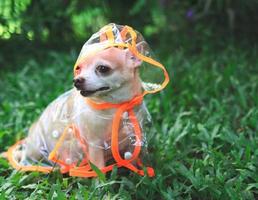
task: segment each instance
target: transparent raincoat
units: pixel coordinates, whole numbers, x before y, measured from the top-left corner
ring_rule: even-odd
[[[74,75],[76,76],[79,72],[76,67],[90,56],[108,48],[113,47],[123,49],[129,49],[134,56],[141,60],[141,65],[138,69],[140,76],[142,88],[142,93],[125,102],[115,103],[110,102],[98,103],[89,98],[85,98],[85,107],[81,108],[76,108],[76,96],[78,93],[73,89],[60,96],[47,107],[38,120],[30,129],[28,137],[23,140],[19,141],[8,150],[7,157],[12,166],[18,170],[27,171],[38,171],[47,173],[51,172],[54,168],[60,169],[61,173],[68,173],[72,176],[87,177],[94,177],[98,175],[92,168],[91,163],[97,163],[102,159],[104,163],[100,170],[104,173],[112,170],[114,166],[127,168],[141,175],[154,176],[154,171],[145,161],[146,149],[147,145],[146,138],[148,135],[151,118],[143,102],[143,97],[147,94],[158,92],[164,88],[169,82],[169,78],[164,66],[154,59],[151,51],[148,45],[140,33],[128,26],[112,24],[108,24],[101,29],[90,38],[83,46],[78,58],[74,66]],[[99,130],[101,136],[98,140],[94,140],[88,136],[87,131],[92,131],[90,125],[84,122],[85,119],[96,121],[102,126]],[[91,112],[98,112],[98,116],[93,119],[84,115],[91,116]],[[104,110],[110,110],[110,113],[100,112]]]

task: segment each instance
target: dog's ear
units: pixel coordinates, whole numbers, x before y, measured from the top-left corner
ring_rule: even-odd
[[[128,48],[124,50],[126,55],[126,59],[129,67],[135,68],[139,67],[142,63],[142,60],[140,59],[136,56],[135,56]],[[143,50],[143,43],[138,43],[136,46],[137,51],[142,54]]]

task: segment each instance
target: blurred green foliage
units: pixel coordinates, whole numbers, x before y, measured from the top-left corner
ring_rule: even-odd
[[[42,112],[47,105],[60,94],[72,87],[72,67],[83,43],[98,29],[108,23],[128,24],[141,32],[167,68],[171,77],[171,82],[165,91],[146,99],[147,105],[153,117],[154,125],[158,132],[149,143],[150,156],[157,175],[152,179],[134,174],[120,176],[118,170],[114,170],[102,180],[71,177],[54,172],[48,175],[37,173],[21,173],[13,170],[4,159],[0,159],[0,199],[183,199],[258,199],[258,87],[258,50],[257,45],[258,25],[258,0],[190,0],[186,1],[174,0],[122,0],[85,1],[79,0],[0,0],[0,148],[0,152],[5,150],[17,140],[25,137],[31,124]]]
[[[132,26],[141,32],[147,39],[152,41],[152,45],[158,45],[163,55],[170,55],[176,49],[184,47],[188,47],[193,52],[201,52],[199,43],[208,42],[215,40],[214,46],[218,49],[223,47],[225,40],[241,41],[252,43],[256,40],[258,32],[258,15],[256,14],[258,7],[258,1],[254,0],[192,0],[188,1],[172,0],[138,0],[134,1],[130,0],[119,1],[115,0],[98,1],[90,0],[86,1],[76,0],[0,0],[0,47],[1,45],[0,67],[7,63],[12,58],[9,53],[23,56],[29,54],[36,54],[35,49],[57,49],[65,51],[74,48],[78,49],[91,34],[107,23],[114,22],[120,24],[127,24]]]

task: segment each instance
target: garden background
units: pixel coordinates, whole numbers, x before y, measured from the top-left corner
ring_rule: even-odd
[[[4,151],[16,141],[25,136],[31,123],[37,118],[46,106],[60,94],[72,87],[72,71],[74,63],[84,42],[101,27],[111,22],[130,25],[142,33],[161,62],[166,66],[171,78],[169,86],[159,94],[153,95],[147,98],[147,104],[153,119],[157,133],[150,139],[149,148],[152,164],[156,170],[155,178],[141,177],[132,173],[121,175],[116,170],[104,177],[97,179],[87,179],[70,177],[54,172],[48,175],[37,173],[22,173],[13,170],[4,159],[0,159],[0,199],[235,199],[258,199],[258,52],[258,0],[191,0],[187,1],[173,0],[135,0],[107,0],[103,1],[57,0],[0,0],[0,151]]]

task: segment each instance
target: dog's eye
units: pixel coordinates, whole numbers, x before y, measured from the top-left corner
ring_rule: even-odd
[[[96,71],[102,74],[106,74],[110,72],[111,70],[111,68],[107,66],[103,65],[99,65],[98,67],[97,65]]]

